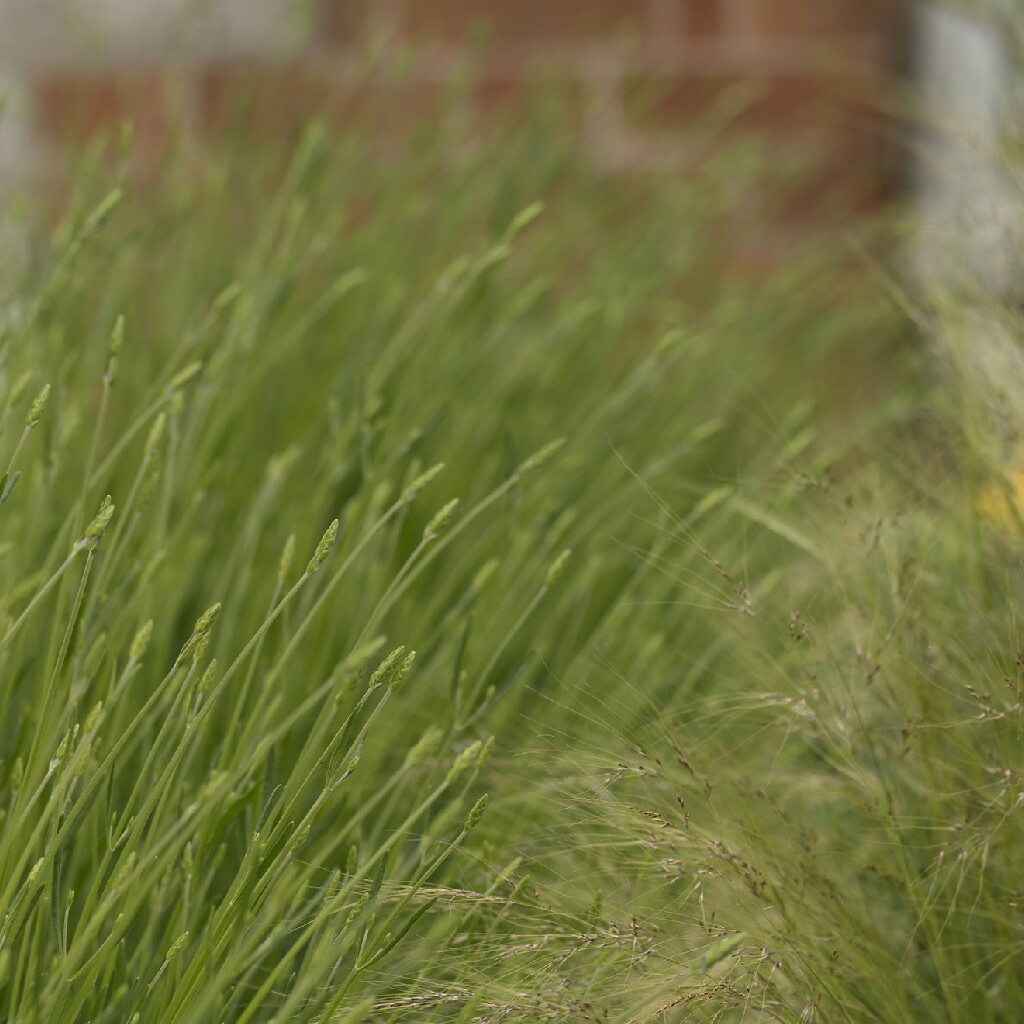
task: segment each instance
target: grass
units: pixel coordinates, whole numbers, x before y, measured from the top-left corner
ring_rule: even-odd
[[[171,168],[160,186],[139,191],[97,152],[84,155],[66,218],[35,240],[24,276],[3,296],[0,553],[0,1014],[17,1023],[123,1022],[1012,1020],[1021,1007],[1021,792],[1017,533],[975,501],[993,469],[971,451],[949,380],[920,384],[893,348],[902,329],[892,306],[830,246],[765,276],[737,275],[721,242],[720,167],[692,189],[598,179],[541,122],[454,163],[424,146],[398,165],[311,128],[285,168],[227,154]],[[861,410],[850,366],[893,373],[885,400]]]

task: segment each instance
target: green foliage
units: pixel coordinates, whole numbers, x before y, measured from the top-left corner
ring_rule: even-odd
[[[151,193],[114,181],[100,159],[84,161],[69,214],[3,305],[0,361],[6,474],[0,540],[0,1016],[23,1023],[461,1020],[812,1019],[904,1019],[1003,1019],[1019,994],[1020,915],[1010,904],[1017,720],[966,716],[956,681],[1011,650],[1010,573],[990,575],[988,542],[948,515],[947,494],[913,494],[915,514],[892,522],[897,483],[866,459],[873,418],[856,416],[856,379],[891,342],[894,317],[831,248],[762,276],[738,272],[722,239],[725,163],[685,190],[673,182],[604,181],[589,172],[542,122],[458,160],[416,149],[398,164],[312,128],[285,169],[247,154],[174,167]],[[902,424],[919,408],[901,394],[890,409]],[[991,594],[963,587],[967,567]]]

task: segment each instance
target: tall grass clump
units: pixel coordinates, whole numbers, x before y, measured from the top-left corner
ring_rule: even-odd
[[[286,163],[227,152],[169,161],[159,182],[137,187],[100,147],[83,155],[64,216],[31,236],[26,268],[0,300],[0,1016],[20,1023],[584,1019],[597,995],[622,1006],[622,963],[647,941],[562,891],[557,906],[526,877],[526,862],[563,831],[568,876],[588,870],[600,847],[572,831],[591,798],[562,809],[548,747],[588,756],[602,709],[616,707],[624,728],[667,730],[666,717],[688,694],[744,689],[718,659],[733,641],[702,605],[759,608],[754,578],[781,580],[794,541],[773,519],[737,527],[751,484],[786,491],[809,455],[815,390],[834,421],[852,410],[836,353],[879,351],[889,336],[887,313],[856,298],[840,260],[816,259],[768,278],[736,276],[720,243],[721,167],[692,187],[597,179],[542,122],[454,161],[421,145],[398,163],[313,127]],[[935,916],[967,867],[1005,855],[978,830],[995,828],[1005,777],[995,778],[968,820],[967,860],[950,851],[932,890]],[[732,546],[696,603],[663,583],[683,528]],[[828,820],[853,829],[863,811],[840,751],[825,739],[799,755],[817,772],[799,791],[835,789],[851,805]],[[766,697],[754,713],[813,732],[809,713]],[[948,735],[920,710],[912,737],[928,745]],[[566,941],[600,952],[599,967],[563,948],[555,966],[543,958]],[[882,714],[886,691],[876,680],[865,722]],[[865,800],[881,816],[885,783],[877,778]],[[945,931],[915,932],[907,955]],[[852,713],[837,695],[822,722]]]
[[[990,1022],[1017,1020],[1024,1014],[1024,921],[1021,880],[1024,821],[1024,650],[1020,619],[1024,494],[1020,435],[1024,326],[1018,297],[966,273],[897,293],[918,329],[912,370],[885,404],[883,420],[855,439],[818,434],[787,479],[749,479],[731,486],[708,523],[643,479],[652,510],[663,511],[666,543],[641,552],[659,570],[645,585],[645,600],[678,607],[686,624],[646,637],[651,650],[641,659],[610,657],[588,682],[589,701],[580,701],[580,742],[566,756],[550,738],[533,749],[546,766],[550,801],[560,814],[530,846],[534,875],[551,904],[581,923],[520,956],[539,984],[557,991],[560,971],[589,981],[585,998],[611,1021]],[[1001,147],[1006,181],[1016,183],[1011,215],[1022,202],[1018,138]],[[953,263],[965,269],[972,263],[957,249]]]

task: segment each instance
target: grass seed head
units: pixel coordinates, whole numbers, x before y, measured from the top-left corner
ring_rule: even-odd
[[[103,700],[96,703],[90,711],[86,718],[83,728],[83,734],[87,735],[92,733],[95,729],[103,709]]]
[[[417,766],[435,753],[439,746],[443,737],[443,732],[439,727],[432,725],[426,731],[418,742],[408,752],[404,761],[404,768],[408,769]]]
[[[266,480],[269,486],[275,486],[283,480],[292,466],[302,454],[302,445],[292,445],[283,451],[275,454],[268,460],[266,471]]]
[[[132,641],[129,651],[129,660],[134,663],[140,662],[144,656],[151,640],[154,624],[152,619],[145,622],[137,631]]]
[[[278,579],[281,584],[287,576],[293,562],[296,542],[295,533],[291,533],[288,538],[283,549],[278,570]]]
[[[216,658],[212,659],[201,677],[196,689],[196,700],[198,705],[209,691],[212,685],[217,672],[218,663]]]
[[[211,606],[197,619],[193,631],[196,636],[210,631],[220,613],[222,605],[219,601]]]
[[[32,371],[25,371],[19,378],[12,387],[8,399],[8,406],[15,406],[19,404],[27,389],[32,377]]]
[[[146,475],[140,488],[138,498],[136,503],[137,511],[140,513],[147,509],[155,493],[157,485],[160,479],[160,470],[158,465],[154,465]]]
[[[492,735],[482,744],[476,766],[477,771],[482,770],[486,765],[492,753],[495,743],[495,736]]]
[[[203,363],[200,361],[195,361],[183,369],[172,378],[168,385],[167,390],[172,393],[177,391],[193,380],[203,370]]]
[[[443,532],[449,525],[459,504],[459,499],[455,498],[444,505],[432,518],[424,529],[423,540],[431,540]]]
[[[242,290],[241,286],[237,281],[229,284],[216,296],[212,304],[211,308],[214,313],[220,314],[234,304],[241,294]]]
[[[407,677],[416,658],[416,651],[410,651],[403,660],[390,684],[392,690],[397,689]]]
[[[155,453],[162,437],[166,422],[166,413],[162,410],[155,419],[151,427],[147,440],[145,450],[145,459],[148,461]]]
[[[83,679],[87,680],[91,680],[96,673],[102,660],[106,647],[106,643],[107,637],[106,633],[100,633],[96,638],[90,647],[83,662],[82,675]]]
[[[368,688],[372,690],[383,685],[392,685],[402,668],[405,651],[405,646],[400,646],[391,652],[387,656],[377,667],[371,677]]]
[[[571,556],[571,549],[566,549],[557,557],[548,570],[545,581],[545,585],[548,589],[554,586],[563,573]]]
[[[563,437],[547,444],[524,460],[519,466],[517,471],[519,475],[524,475],[543,466],[556,456],[567,443],[567,438]]]
[[[174,960],[181,951],[188,937],[189,932],[185,931],[176,939],[168,950],[166,955],[166,959],[168,963]]]
[[[35,427],[41,420],[45,412],[50,391],[50,384],[45,384],[34,400],[30,408],[26,418],[26,428],[31,429]]]
[[[313,556],[307,565],[306,574],[311,575],[317,571],[320,566],[327,557],[334,545],[337,537],[339,526],[339,519],[334,519],[325,532],[318,544]]]
[[[192,659],[193,665],[197,665],[204,657],[209,644],[210,635],[209,630],[199,636],[195,642],[192,651]]]
[[[453,782],[471,767],[475,765],[483,744],[479,741],[474,741],[461,752],[456,758],[448,772],[446,780],[449,784]]]
[[[353,924],[361,915],[367,904],[368,900],[368,892],[364,890],[360,892],[351,908],[346,920],[346,926]]]
[[[112,331],[108,347],[106,363],[103,376],[104,383],[108,388],[112,386],[116,378],[118,366],[119,354],[123,343],[125,323],[123,313],[116,318]]]
[[[208,641],[209,635],[221,609],[221,603],[218,602],[206,610],[197,620],[194,626],[192,634],[182,647],[178,657],[178,663],[189,655],[195,656],[197,649],[200,657],[204,654]],[[194,662],[199,658],[194,658]]]
[[[93,550],[98,546],[112,519],[115,509],[111,496],[107,494],[104,498],[96,515],[86,530],[79,542],[79,546]]]
[[[197,692],[201,694],[208,691],[216,674],[218,664],[216,659],[212,659],[203,675],[197,688]]]
[[[498,558],[491,558],[478,569],[473,578],[471,585],[471,590],[475,592],[482,590],[497,568],[499,563]]]
[[[106,195],[87,217],[81,233],[83,237],[87,237],[100,229],[106,223],[113,211],[121,201],[123,193],[121,188],[115,187]]]
[[[471,832],[479,823],[486,807],[489,796],[485,793],[477,800],[471,809],[466,819],[464,826],[464,832]]]
[[[518,213],[511,222],[506,233],[506,237],[510,239],[515,237],[527,228],[539,218],[543,212],[544,208],[543,203],[538,201],[531,204]]]
[[[35,862],[30,870],[27,880],[26,885],[30,887],[33,885],[41,873],[45,863],[45,857],[41,857]]]
[[[411,502],[414,498],[440,475],[444,468],[444,463],[438,463],[420,474],[415,478],[403,494],[402,498],[405,503]]]

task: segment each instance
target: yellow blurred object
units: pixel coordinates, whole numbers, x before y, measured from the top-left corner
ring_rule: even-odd
[[[990,484],[982,490],[977,499],[977,510],[983,520],[1009,533],[1019,533],[1024,523],[1024,467],[1006,471],[1004,480]]]

